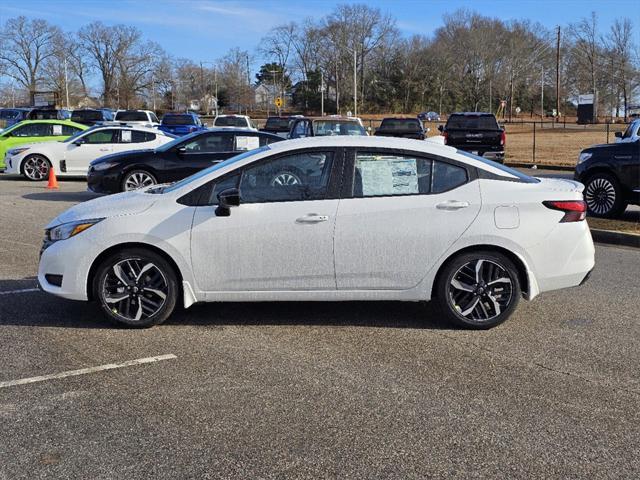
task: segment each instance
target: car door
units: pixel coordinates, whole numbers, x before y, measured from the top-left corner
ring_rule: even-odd
[[[207,205],[196,208],[192,230],[192,266],[199,288],[208,292],[239,291],[287,291],[332,290],[336,289],[333,250],[333,234],[338,202],[336,185],[340,182],[341,151],[333,149],[307,150],[283,154],[261,160],[214,182],[207,194]],[[241,204],[231,209],[229,217],[215,216],[217,194],[221,191],[239,185]],[[207,299],[216,300],[215,294],[211,294]]]
[[[113,144],[118,141],[118,129],[101,129],[86,134],[77,138],[75,142],[69,142],[67,148],[66,155],[66,166],[67,172],[75,174],[86,174],[90,163],[94,160],[113,152]]]
[[[164,168],[168,178],[180,179],[190,175],[230,157],[234,155],[233,147],[234,145],[234,137],[232,132],[212,132],[203,134],[188,140],[183,143],[178,145],[164,156],[165,160]]]
[[[479,182],[470,181],[474,172],[460,164],[424,154],[377,149],[352,151],[345,165],[345,186],[336,217],[335,248],[337,288],[347,290],[376,289],[391,289],[404,290],[416,287],[439,257],[462,235],[478,214],[481,205]]]

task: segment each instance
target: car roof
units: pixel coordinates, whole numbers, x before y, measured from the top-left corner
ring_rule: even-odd
[[[494,114],[486,112],[455,112],[450,115],[450,116],[455,115],[474,116],[494,116]]]
[[[61,124],[73,126],[77,127],[81,127],[84,129],[89,128],[85,125],[81,124],[68,120],[64,119],[42,119],[38,120],[25,120],[15,125],[24,124]]]
[[[213,127],[203,131],[199,133],[211,132],[218,133],[234,134],[245,135],[250,134],[263,136],[274,137],[282,140],[282,137],[270,133],[257,130],[253,129],[238,127]]]

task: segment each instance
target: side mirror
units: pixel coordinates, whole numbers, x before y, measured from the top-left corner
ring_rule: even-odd
[[[182,147],[177,148],[177,153],[181,155],[181,154],[185,154],[186,153],[186,149],[184,146]]]
[[[218,206],[215,211],[216,216],[230,216],[230,207],[236,207],[240,205],[240,191],[236,188],[230,188],[225,190],[224,190],[217,195],[218,201]]]
[[[443,132],[444,128],[444,126],[442,125],[438,125],[438,127],[437,127],[440,132]]]
[[[620,131],[616,131],[614,134],[616,138],[622,138],[623,134],[624,133]]]

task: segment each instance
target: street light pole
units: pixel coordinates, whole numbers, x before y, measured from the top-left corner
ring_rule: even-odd
[[[69,108],[69,96],[68,81],[68,77],[67,60],[65,56],[64,63],[64,69],[65,81],[66,101],[66,106],[68,110]]]
[[[324,84],[324,75],[322,69],[321,72],[321,88],[320,86],[321,92],[321,116],[324,116],[324,93],[325,89]]]
[[[354,68],[353,72],[354,82],[354,116],[358,117],[357,116],[357,51],[355,47],[353,52],[354,54]]]

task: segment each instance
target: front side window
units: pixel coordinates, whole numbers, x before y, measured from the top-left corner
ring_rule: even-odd
[[[430,192],[432,165],[432,160],[415,156],[368,152],[358,152],[356,156],[354,178],[353,196],[357,198],[366,197],[425,194]]]
[[[329,181],[329,176],[333,160],[333,152],[304,152],[266,161],[249,167],[244,170],[240,184],[241,199],[243,203],[253,203],[287,201],[317,200],[325,197]]]
[[[50,124],[28,124],[17,128],[10,132],[12,136],[21,137],[34,137],[51,136],[52,129]]]
[[[198,137],[192,141],[185,144],[184,143],[185,153],[212,153],[229,152],[233,151],[233,141],[234,139],[232,135],[204,135]]]
[[[83,137],[85,143],[90,144],[101,144],[116,143],[117,139],[117,130],[113,129],[106,129],[104,130],[100,130],[90,133]]]

